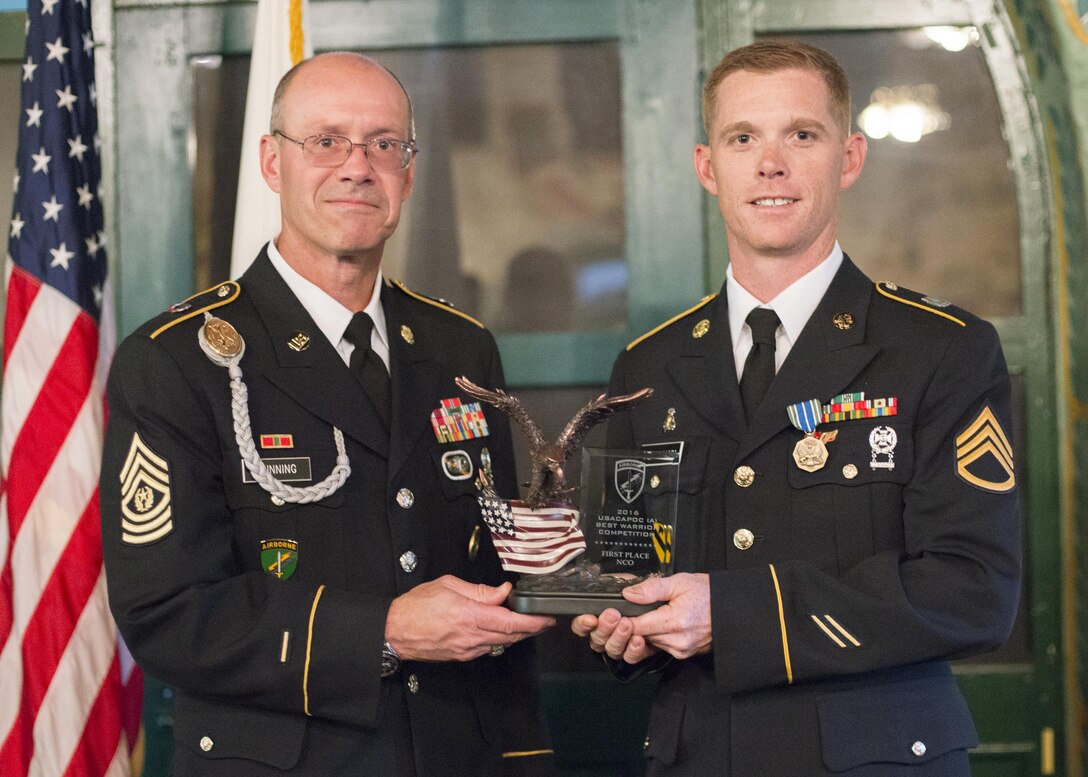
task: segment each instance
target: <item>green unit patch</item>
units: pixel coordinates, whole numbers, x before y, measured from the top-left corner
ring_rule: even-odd
[[[285,580],[291,577],[297,569],[298,557],[298,541],[283,539],[261,540],[261,563],[264,570],[280,579]]]

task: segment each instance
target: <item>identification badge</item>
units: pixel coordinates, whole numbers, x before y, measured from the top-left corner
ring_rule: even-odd
[[[271,474],[278,480],[282,482],[310,482],[312,479],[311,462],[309,457],[291,458],[261,458]],[[257,482],[243,462],[242,467],[243,483],[253,483]]]

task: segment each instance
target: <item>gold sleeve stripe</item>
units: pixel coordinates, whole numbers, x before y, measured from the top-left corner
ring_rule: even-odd
[[[827,627],[815,614],[810,614],[811,618],[827,636],[841,648],[845,648],[846,644],[833,633]]]
[[[911,306],[945,318],[963,327],[967,325],[960,319],[942,311],[927,306],[892,294],[885,289],[881,284],[877,284],[876,287],[879,293],[888,298],[899,302],[903,304]]]
[[[771,564],[769,566],[776,594],[782,641],[786,674],[788,683],[792,685],[793,679],[792,668],[789,650],[788,639],[784,613],[784,609],[780,586],[774,566]]]
[[[826,613],[824,617],[825,617],[829,623],[833,626],[850,642],[857,647],[861,647],[861,643],[850,633],[837,622],[833,617]]]
[[[642,335],[627,345],[625,350],[630,350],[646,339],[652,336],[682,318],[699,309],[718,296],[716,293],[704,297],[699,303],[684,311]]]
[[[482,329],[487,329],[483,323],[469,315],[447,305],[416,293],[412,291],[399,280],[390,279],[391,283],[413,298],[432,306],[436,307],[444,311],[461,317]]]
[[[185,301],[197,298],[218,288],[227,287],[232,288],[232,292],[213,303],[198,309],[191,310],[184,315],[171,320],[160,327],[151,334],[149,338],[154,339],[161,334],[176,325],[202,313],[228,304],[234,301],[240,295],[240,285],[232,280],[215,286],[191,296]]]
[[[308,625],[307,639],[303,679],[304,711],[307,716],[311,715],[309,709],[308,686],[308,679],[310,666],[313,632],[313,625],[317,607],[325,586],[321,585],[318,589],[312,604]]]
[[[553,749],[539,749],[537,750],[502,752],[502,758],[513,758],[535,756],[555,753]]]

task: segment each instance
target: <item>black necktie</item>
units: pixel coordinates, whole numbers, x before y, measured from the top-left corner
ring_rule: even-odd
[[[740,390],[747,420],[751,421],[775,375],[775,334],[781,320],[772,309],[755,308],[748,315],[746,322],[752,330],[753,344],[746,359],[740,382]]]
[[[368,398],[388,431],[390,427],[390,378],[385,366],[380,357],[371,347],[371,335],[373,328],[373,320],[364,312],[357,312],[353,316],[343,335],[354,347],[349,359],[349,367],[361,383]]]

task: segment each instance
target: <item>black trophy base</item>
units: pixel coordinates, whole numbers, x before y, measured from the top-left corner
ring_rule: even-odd
[[[507,602],[514,611],[527,614],[564,615],[576,615],[587,614],[598,615],[608,608],[613,608],[626,616],[636,616],[658,608],[664,602],[656,602],[644,605],[631,602],[623,598],[622,593],[555,591],[557,592],[534,591],[520,591],[515,589],[508,598]]]

